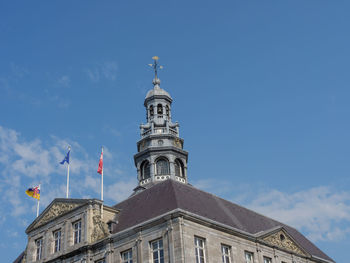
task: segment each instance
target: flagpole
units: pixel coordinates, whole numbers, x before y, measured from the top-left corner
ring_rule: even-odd
[[[102,202],[101,207],[101,218],[103,218],[103,170],[104,170],[102,165],[101,180],[101,198]],[[101,147],[102,149],[102,157],[103,155],[103,146]]]
[[[37,213],[36,217],[40,216],[39,215],[39,210],[40,198],[40,196],[38,200],[37,198]],[[40,183],[39,186],[39,190],[40,192],[41,185]]]
[[[66,198],[69,198],[69,171],[70,161],[68,161],[67,170],[67,185],[66,194]],[[70,153],[71,148],[69,145],[68,150]]]

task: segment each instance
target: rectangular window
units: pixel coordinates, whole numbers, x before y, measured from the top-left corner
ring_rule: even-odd
[[[253,257],[253,253],[251,252],[245,251],[245,262],[248,263],[253,263],[254,259]]]
[[[44,239],[40,238],[35,241],[36,247],[36,260],[40,260],[42,257],[42,252],[43,240]]]
[[[121,253],[122,261],[122,263],[133,263],[132,256],[132,249],[125,251]]]
[[[232,262],[230,260],[230,250],[231,250],[229,246],[223,245],[221,246],[222,254],[222,262],[224,263],[228,263]]]
[[[263,259],[264,263],[272,263],[272,259],[268,257],[265,257],[264,255]]]
[[[80,220],[78,221],[73,224],[74,236],[74,244],[77,244],[81,242],[81,222]]]
[[[195,244],[195,251],[196,263],[205,263],[205,255],[204,250],[205,240],[201,238],[197,237],[196,236],[194,240]]]
[[[161,239],[151,242],[151,246],[153,261],[153,263],[164,263],[164,254],[163,245],[163,241],[164,240]]]
[[[58,231],[53,232],[54,242],[54,252],[57,252],[61,250],[61,230],[56,230]]]

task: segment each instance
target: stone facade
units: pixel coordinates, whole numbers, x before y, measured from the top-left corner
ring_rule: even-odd
[[[103,207],[103,218],[101,218],[101,210],[102,202],[98,200],[92,199],[85,200],[79,199],[57,199],[52,202],[34,222],[28,227],[26,231],[28,235],[28,242],[25,254],[25,262],[55,262],[55,258],[64,258],[71,254],[77,257],[76,252],[89,245],[105,238],[109,235],[107,222],[115,220],[118,211],[109,207]],[[81,221],[81,234],[79,243],[74,241],[74,224]],[[54,235],[55,231],[60,231],[60,248],[58,252],[54,251],[55,242]],[[40,254],[41,259],[39,261],[36,241],[42,239],[42,250]],[[63,261],[67,263],[72,261]]]
[[[264,238],[253,237],[199,218],[180,211],[174,211],[146,223],[115,234],[109,234],[107,222],[117,218],[118,212],[104,206],[104,220],[100,216],[100,206],[95,204],[88,204],[72,211],[38,228],[34,229],[28,233],[28,245],[26,251],[25,262],[32,262],[93,263],[103,260],[107,263],[123,263],[121,255],[125,251],[132,250],[132,257],[134,263],[154,263],[150,244],[154,241],[161,239],[163,243],[164,262],[175,263],[189,263],[196,262],[194,238],[198,237],[204,240],[204,246],[205,262],[222,263],[222,245],[229,247],[230,255],[230,262],[239,263],[246,263],[245,252],[253,253],[255,263],[264,263],[264,257],[270,258],[272,263],[297,263],[328,262],[325,260],[313,259],[299,248],[295,249],[296,244],[290,247],[284,246],[280,248],[275,244],[269,244],[270,240],[279,239],[281,234],[288,236],[283,230]],[[52,233],[57,229],[64,229],[64,235],[62,235],[62,251],[53,254],[53,244]],[[82,219],[82,242],[78,244],[73,244],[72,223]],[[35,260],[35,239],[44,236],[44,250],[42,260]]]

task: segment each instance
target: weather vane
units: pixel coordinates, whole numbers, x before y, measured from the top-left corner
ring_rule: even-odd
[[[164,67],[160,65],[158,65],[157,60],[158,62],[159,58],[158,56],[154,56],[151,58],[155,61],[154,62],[153,64],[147,64],[150,66],[154,69],[155,73],[155,77],[156,81],[158,79],[157,75],[158,73],[158,69],[162,69]]]

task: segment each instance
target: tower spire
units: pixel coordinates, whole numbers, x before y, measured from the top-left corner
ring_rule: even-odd
[[[135,192],[140,191],[145,188],[150,187],[154,184],[167,179],[172,179],[182,183],[187,183],[187,165],[188,153],[183,148],[184,140],[179,135],[179,122],[172,123],[172,118],[171,109],[172,99],[169,93],[160,87],[160,81],[158,77],[158,70],[163,68],[158,63],[159,57],[153,56],[153,64],[148,64],[153,68],[155,76],[153,80],[154,89],[149,90],[145,98],[144,105],[146,109],[146,117],[147,123],[140,125],[141,138],[137,144],[137,152],[134,156],[135,165],[138,172],[138,179],[139,183],[137,188],[135,188]]]
[[[164,67],[158,64],[159,57],[158,56],[154,56],[152,57],[153,61],[153,64],[147,64],[153,68],[155,75],[155,79],[154,77],[153,83],[155,87],[158,86],[159,88],[160,81],[158,77],[158,70],[163,68]]]

